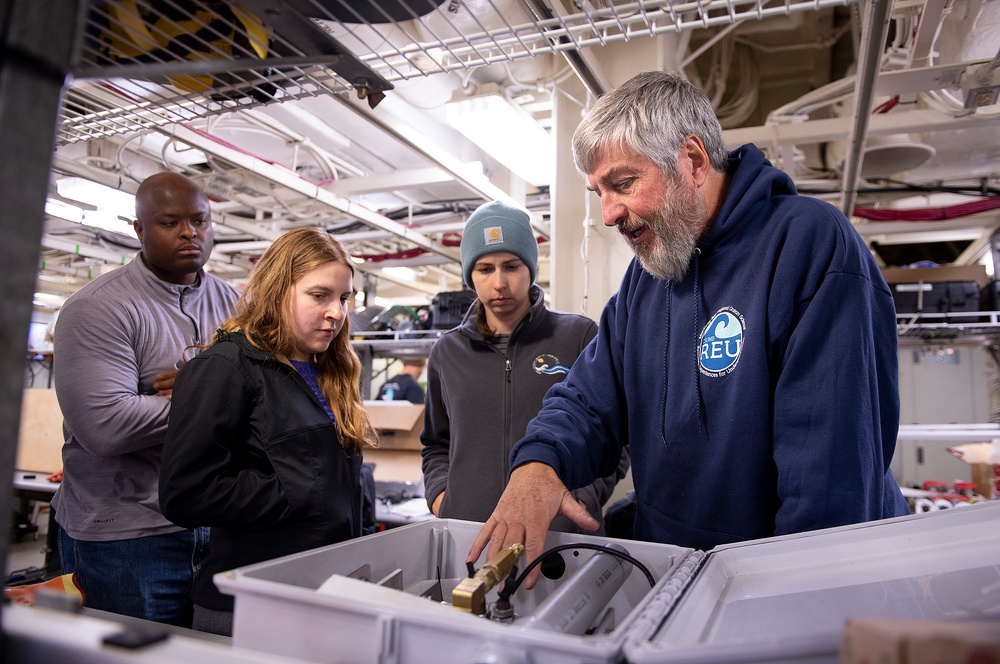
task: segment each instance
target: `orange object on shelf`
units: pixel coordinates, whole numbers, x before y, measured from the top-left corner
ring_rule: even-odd
[[[38,583],[7,587],[4,588],[4,595],[16,604],[27,606],[35,606],[39,591],[48,592],[63,593],[69,597],[77,598],[81,607],[85,604],[84,594],[73,573],[63,575]]]

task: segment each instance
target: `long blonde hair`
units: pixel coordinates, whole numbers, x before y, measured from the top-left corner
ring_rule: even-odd
[[[292,357],[297,346],[289,324],[291,290],[294,284],[305,275],[315,269],[332,262],[347,266],[354,275],[354,267],[346,251],[331,235],[317,228],[301,227],[283,234],[265,251],[251,273],[246,287],[236,306],[236,314],[221,325],[224,332],[243,331],[251,344],[269,353],[285,358]],[[319,387],[338,424],[341,445],[355,449],[374,444],[375,433],[362,404],[360,391],[361,363],[350,342],[349,319],[345,319],[343,326],[326,351],[316,355],[316,361]]]

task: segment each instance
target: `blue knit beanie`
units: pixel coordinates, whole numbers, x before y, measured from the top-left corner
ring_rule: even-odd
[[[529,216],[525,210],[511,206],[499,201],[495,201],[480,206],[470,217],[463,232],[460,249],[463,273],[466,284],[471,288],[473,284],[471,276],[474,265],[479,258],[490,253],[509,252],[519,257],[528,267],[532,284],[535,280],[538,257],[537,242],[531,229]]]

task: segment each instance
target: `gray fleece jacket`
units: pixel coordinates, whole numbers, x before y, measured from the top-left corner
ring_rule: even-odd
[[[458,327],[443,334],[434,345],[428,359],[424,423],[421,439],[425,495],[429,506],[443,490],[445,494],[439,516],[483,522],[489,518],[506,485],[509,472],[509,454],[514,444],[523,436],[528,423],[538,412],[548,388],[563,380],[582,350],[596,334],[597,325],[585,316],[546,310],[541,289],[532,285],[533,304],[511,335],[506,356],[479,333],[476,327],[476,308],[472,306]],[[616,473],[574,492],[603,527],[602,509],[618,480],[624,476],[630,464],[627,447]],[[562,516],[551,525],[553,530],[574,531],[576,526]]]
[[[165,282],[153,275],[138,254],[130,263],[92,281],[68,299],[60,311],[54,335],[54,384],[64,420],[63,480],[52,501],[58,523],[74,538],[89,541],[112,541],[181,531],[160,514],[158,499],[158,477],[170,403],[166,397],[156,395],[152,384],[156,374],[176,367],[190,345],[204,344],[230,314],[239,292],[221,280],[202,271],[195,286],[183,286]]]

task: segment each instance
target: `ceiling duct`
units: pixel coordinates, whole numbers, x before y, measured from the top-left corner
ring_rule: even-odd
[[[910,135],[885,136],[869,136],[864,149],[860,172],[862,178],[882,177],[915,169],[925,164],[936,155],[936,151],[932,146],[912,140]]]
[[[892,135],[875,136],[869,135],[863,150],[860,168],[860,177],[866,179],[886,177],[918,168],[922,166],[935,156],[936,150],[932,146],[918,141],[910,134],[896,134]],[[838,173],[843,173],[846,143],[842,141],[836,141],[828,144],[828,159]]]

